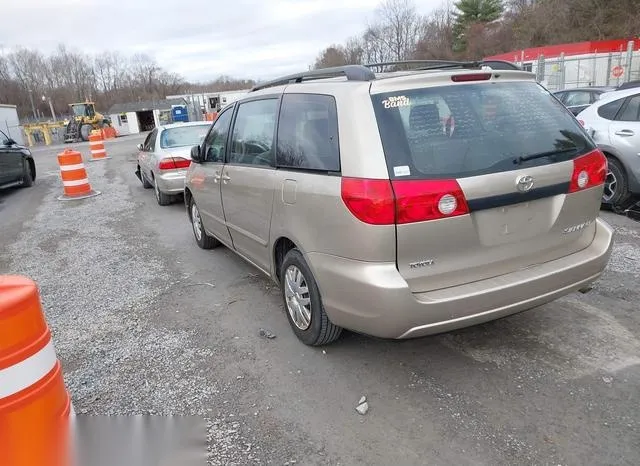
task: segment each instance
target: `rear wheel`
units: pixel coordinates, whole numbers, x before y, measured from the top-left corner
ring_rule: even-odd
[[[212,249],[220,245],[220,242],[215,238],[208,235],[204,229],[198,207],[197,206],[193,198],[189,201],[189,213],[196,242],[201,249]]]
[[[155,196],[157,201],[159,205],[164,206],[166,206],[172,203],[174,199],[175,198],[171,195],[164,193],[160,190],[158,185],[157,180],[154,179],[154,185]]]
[[[283,261],[280,273],[280,279],[283,298],[288,320],[296,336],[306,345],[315,346],[325,345],[334,341],[340,336],[342,329],[331,322],[324,309],[319,290],[314,277],[301,252],[297,249],[292,249],[286,255]]]
[[[629,200],[631,195],[628,189],[628,182],[624,168],[619,161],[611,157],[608,157],[608,171],[604,186],[603,198],[603,202],[610,205],[615,209],[624,209]]]

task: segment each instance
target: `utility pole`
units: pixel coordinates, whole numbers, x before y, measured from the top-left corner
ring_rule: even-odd
[[[32,109],[33,117],[37,120],[38,118],[36,112],[35,106],[33,98],[33,93],[32,89],[28,89],[29,96]]]
[[[54,124],[55,123],[57,122],[55,113],[51,98],[47,98],[47,97],[43,95],[42,98],[42,100],[43,102],[48,100],[48,102],[51,113],[53,120]]]

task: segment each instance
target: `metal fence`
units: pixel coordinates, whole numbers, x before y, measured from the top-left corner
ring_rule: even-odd
[[[540,56],[537,61],[531,64],[531,70],[536,74],[538,81],[544,84],[551,91],[590,86],[616,86],[632,80],[640,80],[640,51],[633,51],[633,42],[630,42],[627,50],[613,53],[594,54],[590,56],[572,57],[566,57],[562,54],[555,58],[547,58]]]

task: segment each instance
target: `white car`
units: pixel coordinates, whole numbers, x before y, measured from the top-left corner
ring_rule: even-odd
[[[145,189],[154,188],[157,201],[159,205],[167,205],[173,202],[177,196],[184,192],[185,174],[191,163],[190,151],[192,147],[201,143],[211,125],[208,121],[199,121],[184,123],[176,123],[157,127],[150,132],[143,144],[138,145],[139,154],[136,175],[141,181]]]
[[[617,209],[623,209],[628,206],[632,198],[640,194],[640,88],[636,87],[624,90],[604,93],[598,101],[581,112],[576,117],[589,133],[607,157],[609,168],[603,194],[603,202],[612,206]]]

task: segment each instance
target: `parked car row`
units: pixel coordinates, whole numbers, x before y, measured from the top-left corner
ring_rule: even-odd
[[[295,335],[307,345],[324,345],[338,338],[343,328],[379,337],[403,339],[441,332],[487,321],[532,308],[578,290],[586,291],[605,269],[611,250],[612,230],[598,215],[607,171],[607,159],[576,120],[529,72],[485,69],[476,64],[440,63],[427,68],[374,74],[369,67],[356,65],[300,73],[257,86],[246,96],[223,109],[202,139],[199,130],[184,131],[180,146],[161,142],[169,127],[157,129],[142,145],[138,170],[143,184],[156,186],[157,201],[180,190],[170,182],[185,174],[184,201],[197,245],[204,249],[225,245],[280,285],[287,318]],[[199,139],[187,154],[183,144]]]
[[[554,92],[555,96],[574,114],[608,158],[608,171],[603,194],[603,202],[618,210],[626,209],[640,194],[640,80],[623,84],[617,88],[597,87],[579,88]]]

